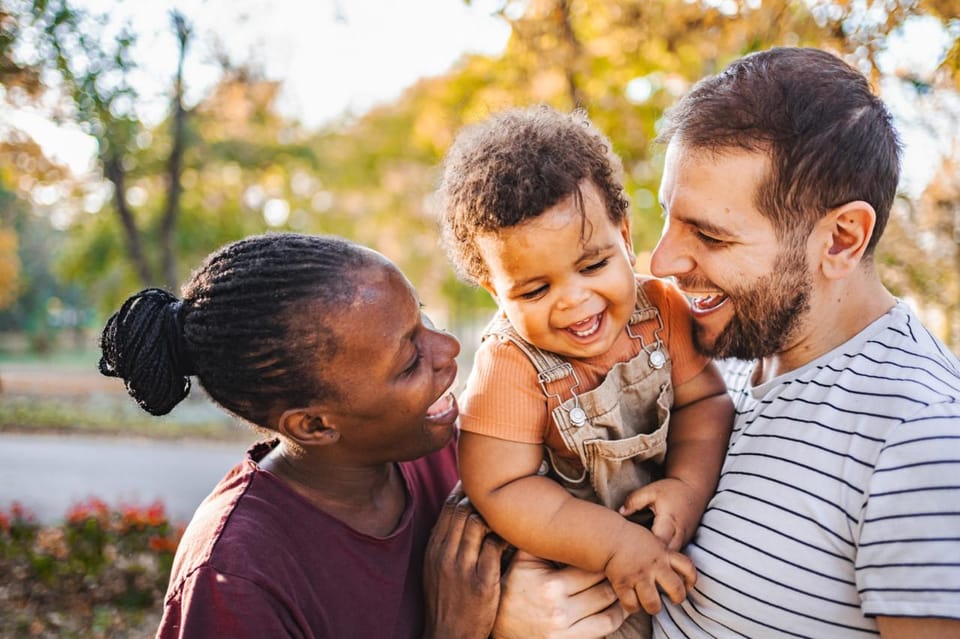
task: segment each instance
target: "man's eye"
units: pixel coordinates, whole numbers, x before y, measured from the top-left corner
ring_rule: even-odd
[[[697,232],[697,236],[703,243],[708,245],[717,246],[725,244],[725,241],[713,237],[705,234],[702,232]]]

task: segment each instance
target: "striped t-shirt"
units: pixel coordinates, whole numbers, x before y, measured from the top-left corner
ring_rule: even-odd
[[[698,569],[698,582],[681,607],[664,600],[664,611],[654,619],[655,637],[866,637],[878,635],[874,615],[960,618],[960,361],[932,336],[905,304],[900,303],[848,342],[807,365],[755,388],[750,386],[753,362],[726,362],[725,376],[736,407],[736,419],[719,486],[687,551]]]

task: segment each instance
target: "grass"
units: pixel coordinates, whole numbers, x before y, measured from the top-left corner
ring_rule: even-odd
[[[194,384],[187,398],[175,407],[168,415],[156,417],[143,410],[123,391],[121,382],[100,376],[97,370],[98,350],[73,345],[42,356],[23,351],[0,350],[0,432],[66,433],[132,436],[171,439],[201,439],[232,440],[250,437],[251,427],[229,415],[210,400],[199,385]]]
[[[108,434],[169,439],[234,439],[249,434],[250,429],[203,400],[180,405],[169,416],[155,417],[141,410],[132,399],[116,396],[62,397],[58,396],[6,395],[0,403],[0,432]]]

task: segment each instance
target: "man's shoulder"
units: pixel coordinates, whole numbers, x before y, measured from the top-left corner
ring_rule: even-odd
[[[900,301],[879,323],[875,331],[865,337],[861,344],[855,344],[843,354],[850,370],[863,376],[865,380],[879,388],[889,389],[902,388],[904,384],[914,384],[914,392],[925,397],[928,404],[944,399],[955,399],[960,393],[960,362],[955,354],[929,330],[906,304]]]

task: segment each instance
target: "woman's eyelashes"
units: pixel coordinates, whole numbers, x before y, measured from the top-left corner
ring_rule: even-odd
[[[412,375],[416,371],[420,364],[422,357],[419,349],[415,350],[415,355],[411,363],[403,370],[402,375],[407,376]]]

